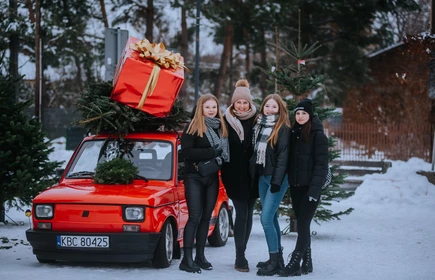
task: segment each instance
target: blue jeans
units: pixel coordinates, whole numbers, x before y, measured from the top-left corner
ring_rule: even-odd
[[[259,189],[259,193],[260,199],[262,206],[261,219],[261,223],[265,234],[268,247],[269,253],[278,253],[281,246],[281,238],[280,227],[278,221],[278,209],[281,202],[288,188],[287,174],[283,180],[280,191],[275,193],[270,193],[270,183],[272,176],[268,175],[266,176],[260,176],[258,185]]]

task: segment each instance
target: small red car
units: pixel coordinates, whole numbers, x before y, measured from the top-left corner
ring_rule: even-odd
[[[121,140],[111,135],[92,136],[85,138],[75,151],[60,179],[59,183],[42,192],[34,198],[32,208],[32,228],[26,231],[26,235],[39,262],[46,263],[58,261],[140,262],[151,259],[154,267],[162,268],[170,266],[173,258],[180,258],[180,250],[183,246],[183,231],[188,218],[188,213],[184,191],[184,185],[182,177],[183,163],[179,157],[180,143],[180,135],[175,132],[143,132],[129,134]],[[128,158],[138,169],[138,176],[130,185],[107,185],[94,183],[93,177],[97,164],[116,157]],[[220,183],[219,194],[210,224],[208,241],[211,246],[224,246],[230,233],[231,221],[231,213],[228,196]]]

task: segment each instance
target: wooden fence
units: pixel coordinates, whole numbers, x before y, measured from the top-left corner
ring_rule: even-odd
[[[433,126],[428,123],[416,125],[403,124],[391,125],[384,127],[374,124],[364,124],[346,123],[336,124],[324,122],[325,129],[325,133],[329,136],[335,137],[337,141],[336,149],[341,150],[341,155],[340,159],[345,160],[403,160],[405,161],[413,157],[421,158],[428,162],[432,161]]]

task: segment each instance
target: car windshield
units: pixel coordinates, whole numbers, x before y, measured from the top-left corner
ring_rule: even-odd
[[[173,147],[171,143],[166,141],[126,139],[123,141],[111,139],[104,139],[100,140],[92,140],[84,142],[77,154],[67,174],[66,178],[93,178],[97,164],[119,157],[129,160],[138,168],[138,178],[149,180],[169,180],[172,178],[173,162]]]

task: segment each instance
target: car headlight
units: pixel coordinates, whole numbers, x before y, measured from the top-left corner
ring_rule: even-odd
[[[51,205],[36,205],[35,210],[35,214],[36,218],[50,219],[53,218],[53,206]]]
[[[144,215],[145,211],[144,207],[139,207],[135,206],[133,207],[125,207],[124,214],[124,219],[127,221],[143,221],[144,219]]]

